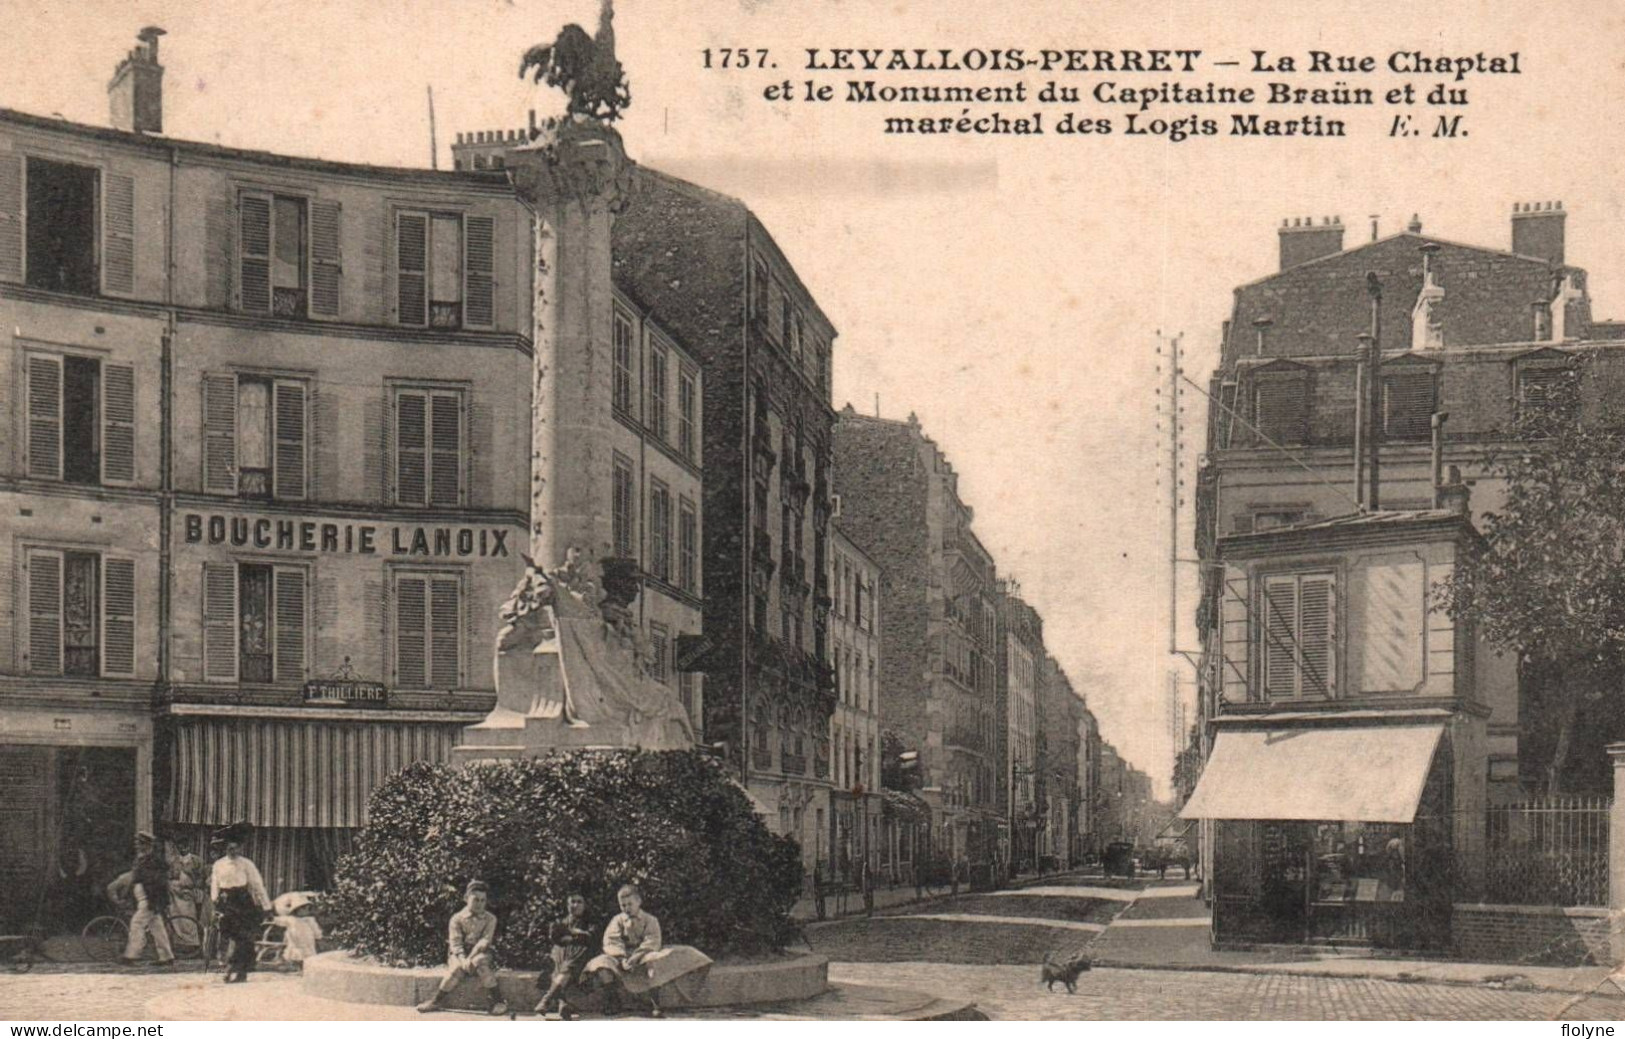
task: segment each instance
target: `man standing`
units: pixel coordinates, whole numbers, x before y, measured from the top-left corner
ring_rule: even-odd
[[[129,940],[120,962],[127,966],[138,966],[145,949],[147,937],[151,935],[160,967],[172,965],[175,959],[164,916],[169,906],[169,866],[153,833],[142,831],[136,835],[136,860],[132,873],[131,893],[136,901],[136,911],[131,921]]]

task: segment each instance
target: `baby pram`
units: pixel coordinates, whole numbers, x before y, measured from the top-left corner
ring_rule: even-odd
[[[314,916],[300,915],[300,910],[314,905],[315,894],[310,892],[286,892],[273,901],[273,918],[264,924],[260,939],[256,941],[256,962],[263,965],[280,964],[298,964],[316,951],[316,941],[322,937],[321,929]]]

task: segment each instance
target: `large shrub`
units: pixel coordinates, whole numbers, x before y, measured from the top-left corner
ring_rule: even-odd
[[[445,962],[447,919],[461,907],[464,884],[477,877],[491,884],[490,909],[500,917],[495,951],[503,965],[537,968],[546,962],[548,924],[564,913],[567,894],[578,891],[588,899],[590,915],[602,926],[616,910],[615,891],[624,882],[640,883],[646,908],[660,918],[667,943],[692,944],[711,954],[760,951],[781,945],[790,933],[789,912],[803,883],[799,849],[794,840],[773,835],[754,814],[744,794],[715,760],[691,751],[578,751],[535,759],[457,767],[420,763],[407,767],[374,791],[367,826],[338,868],[330,904],[334,938],[353,950],[391,963],[425,965]]]

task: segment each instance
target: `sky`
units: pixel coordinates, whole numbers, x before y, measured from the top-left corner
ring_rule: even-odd
[[[954,463],[979,536],[1045,619],[1046,641],[1121,752],[1166,791],[1173,753],[1165,693],[1170,671],[1189,683],[1191,667],[1169,653],[1168,413],[1159,333],[1184,333],[1185,371],[1204,383],[1235,286],[1274,272],[1281,218],[1340,216],[1349,248],[1369,239],[1372,214],[1386,236],[1417,214],[1428,234],[1505,249],[1513,202],[1561,200],[1569,213],[1568,260],[1589,269],[1596,316],[1625,318],[1625,204],[1620,191],[1625,83],[1615,41],[1625,16],[1610,0],[1573,0],[1552,14],[1514,2],[1187,2],[1035,0],[998,4],[873,0],[620,0],[614,28],[634,101],[619,126],[631,157],[744,199],[767,226],[836,327],[834,402],[900,419],[913,412]],[[105,124],[105,82],[143,24],[164,27],[165,132],[178,137],[347,161],[426,167],[431,159],[427,93],[432,86],[442,168],[455,131],[516,128],[562,108],[561,95],[517,79],[518,55],[573,20],[596,30],[595,0],[372,0],[362,2],[90,0],[53,4],[0,0],[13,44],[0,70],[0,105]],[[1345,139],[1126,136],[886,136],[876,105],[765,100],[769,84],[815,78],[844,90],[853,74],[806,71],[811,48],[1191,48],[1251,65],[1251,52],[1353,54],[1519,52],[1521,75],[1468,78],[1463,137],[1390,138],[1387,107],[1350,109]],[[1272,78],[1313,86],[1433,84],[1439,77],[1262,75],[1208,67],[1186,76],[1067,76],[1065,84],[1184,82],[1261,86]],[[1180,564],[1177,648],[1194,650],[1194,567]],[[1204,402],[1182,398],[1187,484],[1203,442]],[[777,70],[704,68],[724,48],[767,48]],[[989,84],[1056,77],[930,74],[879,81]],[[1188,497],[1177,533],[1178,555],[1193,556]],[[1121,105],[1080,109],[1122,120]],[[1172,104],[1167,116],[1214,114]],[[1026,115],[1032,104],[986,106]]]

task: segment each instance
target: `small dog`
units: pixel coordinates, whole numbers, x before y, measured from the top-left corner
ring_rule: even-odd
[[[1067,960],[1056,961],[1047,956],[1042,964],[1041,981],[1051,992],[1055,983],[1059,982],[1065,985],[1068,993],[1075,993],[1077,979],[1080,974],[1093,969],[1089,956],[1085,953],[1080,953]]]

